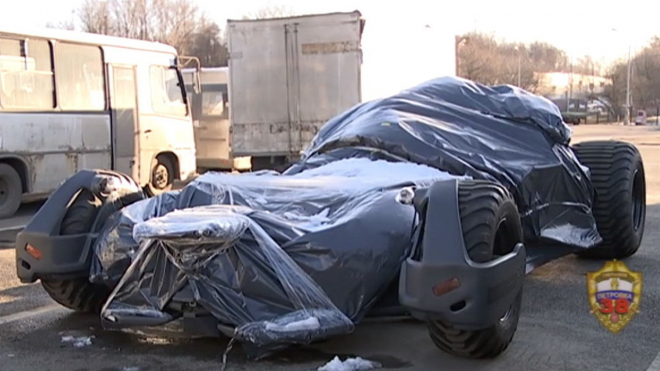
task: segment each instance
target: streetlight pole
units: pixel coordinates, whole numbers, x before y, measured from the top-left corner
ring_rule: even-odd
[[[626,98],[626,112],[624,120],[624,125],[629,125],[630,121],[631,113],[631,97],[630,93],[631,73],[631,47],[629,44],[628,49],[627,77]]]
[[[522,88],[521,83],[521,55],[519,50],[518,57],[518,85],[521,89]]]
[[[630,92],[631,78],[631,70],[632,66],[631,51],[631,47],[630,40],[626,37],[628,45],[628,56],[627,67],[626,90],[626,108],[624,116],[624,125],[629,125],[630,121],[631,111],[631,96]],[[615,28],[610,29],[615,32],[619,31]]]
[[[460,65],[459,50],[459,46],[463,45],[468,43],[469,37],[467,36],[455,36],[455,73],[457,77],[460,76]]]
[[[514,49],[517,53],[518,57],[518,61],[517,86],[522,89],[521,84],[521,53],[520,49],[517,44],[514,48]]]

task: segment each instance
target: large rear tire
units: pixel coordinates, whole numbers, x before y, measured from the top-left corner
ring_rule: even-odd
[[[471,260],[478,262],[486,262],[511,252],[517,243],[523,243],[523,234],[520,217],[514,200],[502,186],[488,181],[476,180],[460,182],[458,190],[459,210],[465,247]],[[504,352],[511,342],[516,331],[520,314],[522,295],[522,288],[511,306],[498,322],[486,329],[475,331],[459,330],[446,323],[436,320],[428,321],[427,325],[430,337],[438,348],[453,355],[469,358],[492,358]]]
[[[43,287],[53,300],[63,306],[76,311],[92,313],[100,313],[102,307],[111,292],[107,287],[91,283],[86,275],[81,277],[63,279],[56,277],[44,277],[40,280]],[[89,191],[82,191],[73,203],[67,212],[62,222],[61,231],[61,235],[68,235],[89,233],[97,216],[98,210],[96,198]]]
[[[644,231],[646,215],[646,188],[643,162],[639,151],[633,144],[617,141],[587,141],[572,146],[577,158],[582,164],[590,169],[592,183],[596,191],[596,195],[592,208],[598,231],[604,241],[597,246],[580,252],[576,255],[584,258],[605,259],[622,259],[634,255],[640,247]]]

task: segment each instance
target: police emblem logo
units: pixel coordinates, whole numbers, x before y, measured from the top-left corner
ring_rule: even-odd
[[[588,295],[591,308],[591,313],[595,315],[601,324],[614,334],[622,330],[639,311],[642,286],[642,273],[630,271],[626,265],[620,261],[613,260],[608,262],[598,271],[587,274]]]

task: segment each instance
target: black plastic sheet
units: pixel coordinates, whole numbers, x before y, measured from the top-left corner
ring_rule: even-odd
[[[558,107],[547,99],[510,86],[489,87],[459,78],[447,77],[430,81],[390,97],[358,105],[332,119],[322,127],[305,153],[303,160],[288,170],[287,175],[335,158],[367,154],[424,164],[454,174],[496,181],[506,186],[516,198],[525,230],[526,243],[558,242],[581,248],[590,248],[601,242],[591,210],[594,191],[589,179],[587,168],[582,167],[569,147],[571,130],[563,121]]]
[[[189,310],[206,313],[222,324],[236,329],[236,336],[252,344],[265,347],[308,342],[351,331],[398,277],[400,267],[410,250],[415,217],[413,207],[396,202],[396,196],[404,187],[429,185],[436,181],[460,176],[497,181],[508,187],[517,200],[528,245],[545,239],[585,249],[600,242],[591,211],[592,188],[586,168],[581,167],[570,148],[570,129],[562,121],[558,108],[548,100],[511,87],[487,87],[453,77],[434,80],[394,96],[356,106],[328,122],[317,135],[302,160],[282,174],[272,171],[239,174],[206,173],[182,189],[132,204],[108,219],[95,245],[90,280],[115,288],[102,312],[104,327],[123,329],[145,326],[167,326]]]

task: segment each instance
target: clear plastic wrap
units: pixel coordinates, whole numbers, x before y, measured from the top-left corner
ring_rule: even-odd
[[[104,284],[110,287],[114,287],[126,270],[137,252],[138,245],[133,238],[133,226],[137,223],[166,214],[175,209],[175,204],[179,191],[165,192],[158,197],[138,201],[125,207],[119,212],[112,213],[104,223],[98,238],[93,246],[94,253],[91,264],[90,275],[90,281],[99,284]]]
[[[411,163],[399,163],[355,158],[335,161],[291,176],[270,172],[240,174],[206,173],[178,192],[133,204],[114,216],[114,220],[124,220],[123,224],[110,221],[96,245],[97,254],[124,258],[124,262],[130,261],[102,312],[103,325],[110,329],[127,329],[168,325],[188,312],[207,313],[222,324],[236,329],[236,337],[252,345],[268,348],[285,344],[304,343],[352,331],[355,322],[361,319],[398,275],[401,263],[409,251],[414,215],[412,207],[397,202],[396,195],[405,187],[424,185],[453,177],[436,169]],[[110,277],[102,268],[114,266],[109,258],[92,273],[97,277]],[[138,253],[117,254],[118,240]]]

